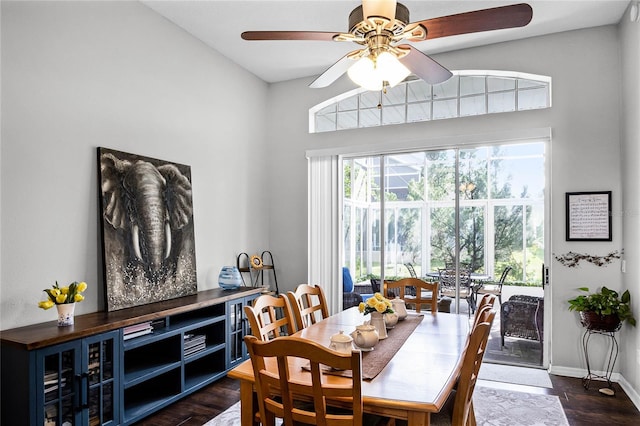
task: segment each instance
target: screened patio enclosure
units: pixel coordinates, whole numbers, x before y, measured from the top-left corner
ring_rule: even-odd
[[[409,276],[408,266],[413,267],[418,277],[426,277],[440,268],[454,266],[497,278],[506,266],[512,266],[510,281],[537,284],[541,282],[544,253],[544,155],[545,143],[511,144],[347,158],[343,158],[343,264],[349,268],[356,282],[377,278],[386,279]]]

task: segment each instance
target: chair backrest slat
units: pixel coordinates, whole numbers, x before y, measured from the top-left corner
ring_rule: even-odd
[[[324,292],[320,286],[313,286],[306,284],[301,284],[297,286],[296,290],[287,292],[287,296],[292,310],[296,320],[295,322],[297,331],[303,329],[321,320],[329,317],[329,312]]]
[[[383,295],[388,298],[398,297],[403,300],[408,304],[415,305],[416,312],[421,312],[421,305],[430,305],[432,314],[437,314],[438,294],[438,282],[427,282],[417,278],[404,278],[396,281],[384,281]]]
[[[263,294],[254,300],[253,305],[244,307],[245,314],[248,319],[251,329],[251,333],[260,340],[270,340],[274,338],[293,334],[295,331],[294,327],[295,319],[290,306],[288,298],[282,294],[277,297],[267,294]]]

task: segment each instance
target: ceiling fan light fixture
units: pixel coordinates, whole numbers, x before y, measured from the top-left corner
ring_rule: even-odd
[[[373,61],[367,56],[361,58],[346,71],[350,79],[356,84],[368,90],[374,91],[382,89],[382,81],[377,78]]]
[[[411,73],[410,70],[400,63],[396,56],[388,52],[381,52],[373,61],[372,55],[366,56],[360,59],[348,69],[347,73],[350,79],[358,85],[368,90],[375,91],[382,90],[384,86],[393,87],[405,79]]]

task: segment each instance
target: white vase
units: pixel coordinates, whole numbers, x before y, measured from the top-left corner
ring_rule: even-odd
[[[386,339],[387,335],[386,325],[382,314],[378,312],[373,312],[369,315],[371,315],[371,319],[370,324],[374,326],[378,332],[379,340]]]
[[[399,320],[399,316],[394,312],[392,313],[385,313],[383,316],[386,326],[387,329],[391,329],[395,327]]]
[[[58,326],[62,327],[63,326],[69,326],[74,325],[74,317],[75,303],[66,303],[64,304],[57,304],[56,306],[58,313]]]

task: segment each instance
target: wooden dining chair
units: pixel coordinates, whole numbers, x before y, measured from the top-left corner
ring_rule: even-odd
[[[295,318],[292,312],[288,298],[284,294],[280,294],[277,298],[271,295],[263,294],[254,300],[253,305],[244,307],[245,314],[249,321],[252,335],[261,340],[266,341],[282,336],[291,335],[295,332]]]
[[[493,309],[492,305],[485,304],[484,306],[478,307],[475,313],[474,318],[471,330],[472,332],[476,325],[482,322],[486,322],[488,316]]]
[[[479,372],[486,349],[491,328],[495,315],[495,310],[489,310],[485,312],[482,321],[473,326],[472,332],[469,336],[460,373],[455,391],[450,394],[448,399],[444,406],[439,413],[432,414],[430,423],[439,425],[472,426],[476,425],[475,413],[473,407],[472,398]]]
[[[254,372],[256,393],[261,423],[265,426],[275,425],[275,418],[282,418],[285,426],[304,424],[330,426],[347,426],[378,425],[386,423],[387,419],[377,416],[363,415],[361,359],[360,351],[353,351],[350,355],[331,350],[316,342],[295,336],[284,337],[267,342],[261,341],[254,336],[246,336],[244,339],[249,352]],[[324,368],[332,368],[351,372],[350,377],[338,382],[327,379],[323,372]],[[305,372],[299,374],[299,366],[291,370],[288,358],[299,358],[305,360]],[[309,375],[309,380],[304,380],[300,375]],[[332,399],[339,408],[329,405]],[[274,358],[275,363],[269,363],[268,358]]]
[[[414,305],[416,312],[421,312],[421,305],[429,305],[433,315],[437,314],[438,306],[438,282],[426,282],[417,278],[404,278],[396,281],[384,281],[383,295],[388,298],[392,299],[396,296],[405,301],[406,304]]]
[[[287,292],[287,296],[292,310],[296,320],[296,329],[300,330],[321,320],[329,317],[329,312],[324,292],[320,286],[313,286],[306,284],[301,284],[297,286],[296,290]]]
[[[482,296],[478,302],[477,300],[477,309],[479,309],[485,306],[488,306],[493,307],[495,303],[496,297],[497,299],[496,295],[490,294],[486,294]]]

